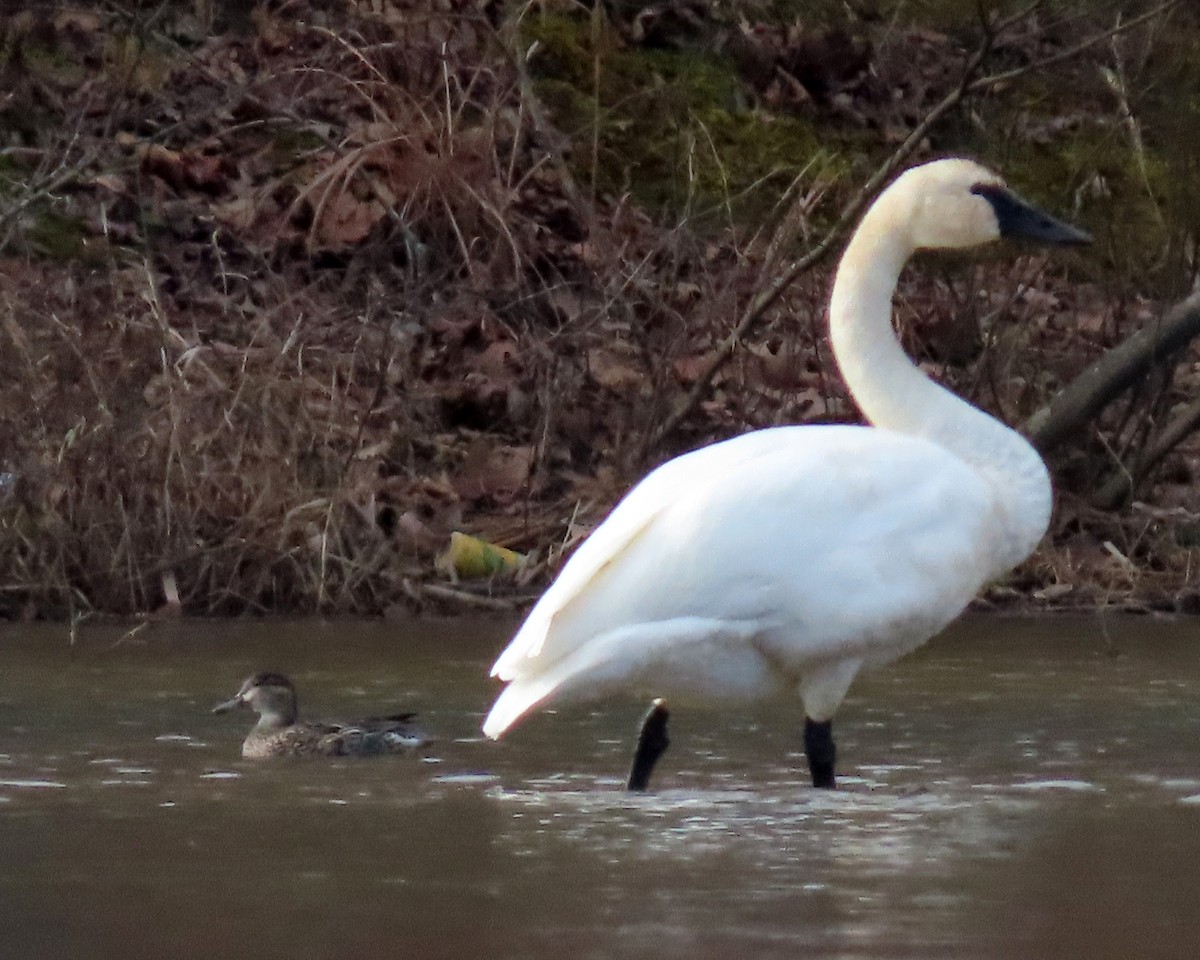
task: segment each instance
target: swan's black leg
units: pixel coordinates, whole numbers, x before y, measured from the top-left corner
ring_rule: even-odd
[[[835,787],[834,771],[836,750],[832,735],[832,721],[816,722],[806,716],[804,734],[804,745],[814,787],[831,789]]]
[[[667,731],[669,712],[662,699],[655,699],[642,724],[635,754],[627,785],[630,791],[643,791],[647,789],[651,774],[656,763],[669,746]]]

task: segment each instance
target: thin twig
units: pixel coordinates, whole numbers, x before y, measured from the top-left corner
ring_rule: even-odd
[[[1124,59],[1119,45],[1114,37],[1112,44],[1113,68],[1100,66],[1101,75],[1114,94],[1121,119],[1128,133],[1131,148],[1133,152],[1147,197],[1160,227],[1165,226],[1166,221],[1150,180],[1145,146],[1139,121],[1133,111]]]
[[[1165,1],[1143,14],[1124,23],[1118,23],[1108,30],[1092,35],[1074,46],[1017,68],[980,78],[970,85],[967,92],[972,93],[1017,79],[1031,72],[1041,70],[1073,58],[1094,46],[1112,39],[1164,14],[1180,4],[1183,0],[1163,0]]]
[[[403,584],[410,595],[430,597],[442,600],[452,601],[466,606],[489,610],[510,612],[524,607],[530,598],[524,596],[507,598],[492,597],[473,593],[441,584],[421,583],[406,579]]]

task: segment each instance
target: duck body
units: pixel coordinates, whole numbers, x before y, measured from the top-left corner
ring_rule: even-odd
[[[427,737],[415,728],[412,722],[416,715],[407,713],[386,717],[370,718],[354,723],[316,722],[301,722],[281,727],[255,725],[242,744],[242,756],[249,759],[263,759],[278,756],[370,756],[394,753],[413,753],[429,742]]]
[[[242,756],[249,759],[263,759],[280,756],[369,756],[414,752],[430,742],[429,737],[415,725],[415,712],[370,718],[354,722],[300,722],[294,685],[285,675],[262,671],[247,678],[235,696],[214,708],[214,714],[245,706],[256,711],[260,718],[242,743]]]

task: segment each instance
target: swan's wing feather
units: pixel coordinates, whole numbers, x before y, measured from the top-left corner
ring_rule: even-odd
[[[735,469],[771,447],[764,435],[780,432],[769,430],[749,434],[724,443],[708,446],[668,461],[649,474],[631,490],[576,550],[558,576],[531,610],[520,630],[496,661],[491,675],[509,681],[520,671],[522,662],[540,655],[554,620],[604,572],[627,556],[636,542],[646,534],[664,509],[691,491],[711,473],[709,468],[719,464],[722,471]]]
[[[761,693],[762,685],[773,682],[768,665],[751,644],[758,625],[682,616],[671,620],[627,625],[592,638],[592,642],[577,646],[560,658],[541,664],[542,669],[529,671],[510,682],[497,699],[483,723],[483,733],[496,739],[525,713],[550,696],[569,696],[595,697],[616,690],[655,685],[655,676],[664,663],[674,666],[676,684],[688,687],[691,692],[713,695],[736,695],[740,686],[749,694]],[[695,665],[693,675],[683,682],[678,675],[688,664]]]

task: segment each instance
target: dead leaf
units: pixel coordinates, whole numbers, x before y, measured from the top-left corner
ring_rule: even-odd
[[[1072,584],[1062,583],[1055,583],[1033,592],[1033,598],[1044,601],[1053,601],[1061,598],[1072,592],[1074,588]]]
[[[178,193],[182,194],[189,189],[199,190],[208,193],[217,193],[223,190],[228,178],[227,163],[220,157],[170,149],[159,144],[150,144],[142,155],[142,166],[147,173],[164,181]]]
[[[631,357],[621,355],[606,347],[596,347],[587,352],[588,369],[593,379],[599,384],[611,390],[622,393],[639,390],[645,384],[645,373],[641,365],[634,362]]]
[[[503,501],[524,490],[529,480],[533,459],[533,448],[529,446],[493,446],[487,439],[480,439],[469,449],[464,463],[451,482],[455,490],[463,499],[474,500],[485,498]]]
[[[748,379],[765,389],[791,392],[807,386],[812,378],[806,364],[806,354],[801,354],[785,343],[775,351],[764,345],[746,345],[753,361],[748,365]]]
[[[258,45],[264,54],[277,54],[283,52],[291,45],[291,35],[283,20],[266,11],[263,5],[257,5],[251,15],[257,30]]]
[[[409,542],[414,548],[432,550],[444,542],[444,533],[440,534],[435,530],[413,510],[406,510],[398,515],[396,519],[396,533],[398,537]]]
[[[681,383],[687,385],[696,382],[715,360],[716,355],[714,351],[708,351],[703,353],[690,355],[676,359],[673,365],[676,376]]]
[[[176,575],[173,571],[165,571],[161,578],[164,598],[164,603],[154,611],[154,617],[159,618],[173,618],[181,616],[183,611]]]
[[[507,340],[498,340],[473,357],[473,364],[476,370],[487,374],[494,378],[511,381],[514,373],[513,364],[519,354],[517,346],[514,342]]]
[[[376,200],[360,200],[344,190],[333,195],[319,208],[319,221],[314,225],[312,233],[319,247],[327,249],[339,249],[356,245],[364,241],[386,212]]]
[[[82,10],[69,10],[58,14],[54,20],[54,26],[57,31],[72,29],[81,33],[94,33],[101,29],[102,23],[100,16],[96,13]]]

